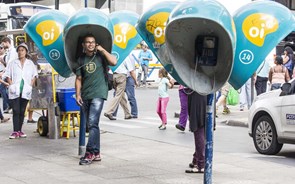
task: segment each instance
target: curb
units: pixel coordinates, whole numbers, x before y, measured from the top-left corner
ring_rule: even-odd
[[[227,120],[220,123],[225,123],[226,125],[233,126],[244,127],[248,128],[248,124],[246,122],[234,120]]]

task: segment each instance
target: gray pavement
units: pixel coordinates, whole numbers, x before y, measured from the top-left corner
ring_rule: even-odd
[[[93,163],[88,166],[80,166],[78,163],[79,159],[78,152],[78,137],[71,137],[68,141],[64,138],[56,139],[49,139],[45,137],[41,137],[33,131],[36,129],[36,124],[24,124],[23,130],[27,133],[28,137],[24,139],[9,140],[7,136],[11,133],[12,125],[11,119],[9,122],[0,124],[0,184],[37,184],[41,183],[46,184],[84,183],[90,184],[94,183],[111,184],[180,184],[203,183],[203,174],[185,174],[184,171],[191,160],[193,151],[193,146],[189,147],[126,135],[109,131],[105,131],[101,136],[102,161]],[[289,184],[294,183],[294,167],[272,162],[266,164],[264,156],[257,154],[252,155],[232,153],[214,152],[213,177],[213,183],[220,184],[271,184],[282,183]],[[239,111],[238,106],[230,107],[231,111],[230,115],[223,115],[218,111],[217,124],[241,125],[245,126],[247,118],[247,111]],[[280,171],[280,175],[273,175],[274,169]],[[106,121],[103,117],[101,121]]]

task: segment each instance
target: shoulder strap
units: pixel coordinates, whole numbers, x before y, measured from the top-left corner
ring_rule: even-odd
[[[260,73],[265,64],[265,60],[264,59],[263,64],[262,66],[257,73],[258,75]]]

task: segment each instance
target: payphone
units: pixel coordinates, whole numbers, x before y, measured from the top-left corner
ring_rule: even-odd
[[[214,36],[206,36],[200,35],[199,37],[198,35],[195,41],[195,51],[196,57],[195,55],[196,63],[197,65],[206,66],[216,66],[217,62],[218,46],[218,37]]]

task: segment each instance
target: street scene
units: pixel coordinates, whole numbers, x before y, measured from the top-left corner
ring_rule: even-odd
[[[188,184],[192,183],[217,184],[294,184],[295,158],[295,51],[295,0],[235,0],[164,0],[158,1],[138,0],[50,1],[3,0],[0,5],[0,184],[70,183],[137,184]]]
[[[184,172],[191,160],[194,149],[193,137],[187,126],[184,133],[174,127],[179,121],[174,116],[175,112],[179,112],[179,102],[178,91],[176,87],[169,91],[170,99],[167,110],[168,120],[167,130],[162,131],[157,128],[161,121],[156,113],[156,100],[157,88],[136,88],[136,97],[138,101],[139,114],[138,119],[125,120],[123,112],[119,107],[117,120],[111,121],[105,117],[101,117],[101,135],[102,161],[81,168],[78,163],[78,137],[73,137],[72,133],[68,140],[64,137],[56,140],[40,137],[38,133],[33,133],[36,129],[36,124],[24,123],[24,130],[27,134],[28,138],[11,141],[7,137],[11,129],[11,122],[0,124],[1,133],[0,138],[0,162],[1,166],[0,179],[1,183],[13,184],[18,183],[120,183],[155,183],[159,184],[184,183],[203,183],[203,174],[185,174]],[[281,183],[292,184],[294,179],[295,161],[294,153],[295,147],[291,145],[285,145],[280,153],[274,156],[261,155],[254,148],[253,141],[249,136],[245,125],[247,121],[247,111],[240,112],[238,106],[229,106],[231,113],[223,116],[222,112],[218,112],[217,124],[214,132],[213,183],[220,184],[235,184],[239,183],[254,184],[277,184]],[[231,125],[227,125],[226,121],[230,121]]]

